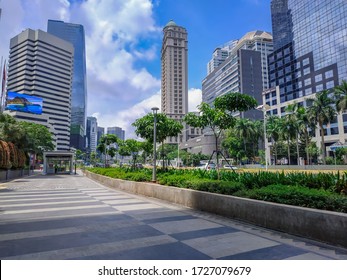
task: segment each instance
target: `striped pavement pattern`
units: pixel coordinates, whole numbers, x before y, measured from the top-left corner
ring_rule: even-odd
[[[313,259],[347,259],[347,250],[342,249],[268,230],[210,214],[196,211],[156,200],[125,193],[105,187],[79,174],[75,175],[42,176],[38,175],[0,184],[0,259],[55,259],[82,259],[163,260],[236,259],[240,260]]]

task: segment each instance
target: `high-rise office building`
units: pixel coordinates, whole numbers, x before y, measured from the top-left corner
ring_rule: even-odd
[[[124,141],[125,139],[125,132],[122,128],[118,127],[108,127],[107,130],[107,134],[112,134],[118,137],[119,139]]]
[[[230,92],[238,92],[248,94],[252,96],[260,103],[262,102],[262,91],[268,87],[268,75],[267,56],[273,51],[272,36],[270,33],[263,31],[252,31],[243,36],[229,52],[228,58],[208,75],[202,82],[202,101],[211,105],[216,98]],[[254,110],[243,113],[243,117],[256,118],[262,117],[260,113]]]
[[[101,137],[105,134],[105,128],[101,127],[97,127],[97,145],[99,145]]]
[[[70,150],[70,129],[71,107],[71,92],[73,59],[74,49],[71,43],[65,41],[57,37],[40,30],[35,30],[27,29],[10,40],[10,51],[8,75],[7,90],[24,94],[33,95],[43,99],[43,111],[42,115],[38,115],[15,111],[9,113],[18,119],[42,124],[48,127],[52,133],[57,150]]]
[[[239,40],[233,40],[229,42],[228,42],[222,46],[216,48],[213,53],[212,56],[211,60],[207,63],[207,75],[211,74],[214,70],[215,69],[220,65],[228,58],[229,54],[233,48],[237,45],[238,41]]]
[[[95,117],[87,117],[87,126],[86,141],[86,145],[87,151],[94,152],[96,152],[97,142],[98,131],[97,120]]]
[[[162,43],[161,56],[161,107],[162,113],[166,114],[169,117],[176,120],[180,120],[188,113],[188,43],[187,32],[185,28],[177,25],[174,21],[170,20],[163,30],[164,35]],[[172,138],[170,142],[176,142]]]
[[[271,5],[274,47],[274,52],[268,57],[269,69],[270,89],[263,93],[264,102],[271,106],[269,113],[274,114],[284,115],[286,106],[291,103],[296,102],[303,106],[311,106],[306,100],[314,96],[314,94],[325,89],[331,89],[337,85],[343,80],[347,80],[347,2],[343,0],[323,0],[319,1],[299,0],[272,0]],[[337,141],[345,142],[347,130],[347,114],[339,114],[337,120],[325,128],[327,146]],[[319,136],[319,131],[315,133]],[[319,146],[320,141],[316,141]]]
[[[70,145],[75,148],[82,150],[85,148],[85,140],[84,140],[86,124],[87,94],[86,71],[86,62],[85,39],[84,27],[80,24],[66,23],[62,21],[52,20],[48,20],[47,32],[71,43],[74,47],[73,75],[72,82],[71,112],[71,128]]]

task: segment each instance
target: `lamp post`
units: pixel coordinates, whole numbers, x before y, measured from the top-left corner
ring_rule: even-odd
[[[153,139],[153,163],[152,180],[154,182],[156,182],[156,121],[157,111],[160,109],[156,107],[154,107],[150,109],[153,111],[154,118],[154,122]]]
[[[264,137],[265,155],[265,160],[266,172],[268,169],[268,145],[266,129],[266,111],[270,109],[270,106],[266,104],[262,104],[264,105],[259,105],[256,109],[261,111],[263,112],[264,124]]]

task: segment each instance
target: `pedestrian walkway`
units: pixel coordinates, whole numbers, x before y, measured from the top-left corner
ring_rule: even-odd
[[[266,260],[279,259],[342,259],[347,260],[347,250],[315,242],[260,228],[218,216],[193,210],[156,200],[130,194],[110,189],[79,174],[48,176],[38,175],[15,180],[0,185],[0,259],[80,259],[165,260],[236,259],[243,260],[262,259]]]

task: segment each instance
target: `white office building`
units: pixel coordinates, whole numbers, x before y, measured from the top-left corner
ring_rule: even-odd
[[[42,115],[38,115],[27,113],[13,111],[8,113],[14,116],[16,119],[43,124],[48,127],[53,135],[54,142],[57,150],[70,150],[70,144],[71,99],[71,92],[74,48],[72,44],[45,32],[40,30],[27,29],[10,40],[10,51],[7,90],[14,92],[36,96],[43,99],[43,106]]]
[[[86,142],[87,140],[86,146],[88,150],[92,152],[96,152],[97,143],[98,131],[98,126],[97,119],[94,117],[87,117],[87,125]]]
[[[216,48],[213,53],[212,56],[211,60],[207,63],[207,75],[211,74],[213,71],[227,59],[230,53],[238,43],[238,40],[233,40],[228,42],[222,46]]]
[[[270,33],[263,31],[252,31],[244,35],[234,46],[229,52],[229,56],[202,81],[202,95],[203,101],[211,105],[216,98],[230,92],[239,92],[251,95],[260,103],[262,102],[262,91],[269,87],[268,73],[267,56],[273,51],[272,36]],[[252,116],[247,116],[252,118]]]

